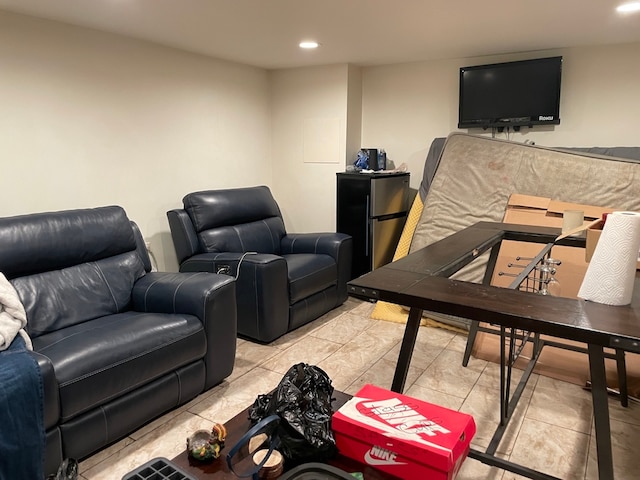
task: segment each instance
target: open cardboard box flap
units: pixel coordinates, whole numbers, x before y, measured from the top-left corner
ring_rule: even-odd
[[[601,218],[603,213],[611,212],[614,209],[596,206],[570,203],[554,200],[550,200],[548,206],[548,215],[553,215],[562,217],[565,210],[580,210],[584,212],[585,221]]]
[[[567,210],[580,210],[584,212],[585,223],[598,218],[601,218],[603,213],[613,212],[612,208],[581,204],[560,201],[545,197],[540,197],[515,193],[510,196],[506,209],[503,221],[507,223],[519,223],[529,225],[535,225],[557,227],[562,227],[563,213]]]
[[[515,208],[532,209],[536,210],[540,209],[547,210],[551,201],[550,198],[543,197],[539,197],[515,193],[510,196],[507,206],[507,211],[511,208]]]

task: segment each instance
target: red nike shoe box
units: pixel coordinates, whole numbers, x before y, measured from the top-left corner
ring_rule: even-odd
[[[472,416],[368,384],[363,387],[356,395],[332,415],[332,426],[338,450],[342,455],[371,466],[402,479],[453,480],[457,474],[470,449],[470,443],[477,430]]]

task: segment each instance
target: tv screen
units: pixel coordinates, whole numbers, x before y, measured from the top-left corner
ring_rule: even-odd
[[[486,128],[490,127],[527,126],[546,124],[556,125],[560,123],[559,112],[562,57],[554,57],[494,64],[464,67],[460,68],[459,113],[458,128]]]

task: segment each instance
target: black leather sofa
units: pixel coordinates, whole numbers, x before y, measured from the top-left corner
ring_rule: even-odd
[[[15,287],[27,313],[27,331],[33,342],[33,355],[39,364],[44,386],[44,423],[46,434],[45,473],[55,473],[62,459],[68,457],[80,459],[125,436],[154,418],[186,402],[222,381],[233,370],[236,344],[235,279],[226,275],[151,272],[151,264],[140,232],[119,206],[0,218],[0,269]]]
[[[284,334],[317,318],[344,302],[347,297],[346,283],[351,277],[352,238],[342,233],[311,233],[287,234],[280,210],[268,187],[253,187],[192,192],[183,198],[184,209],[175,209],[167,212],[171,232],[181,272],[226,272],[237,276],[238,335],[264,343],[270,342]]]

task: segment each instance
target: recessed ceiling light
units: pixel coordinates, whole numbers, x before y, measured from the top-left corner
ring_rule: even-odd
[[[640,11],[640,2],[631,2],[620,5],[616,9],[617,11],[621,13],[628,13],[633,12]]]
[[[313,41],[302,41],[304,42],[300,42],[299,47],[305,49],[314,49],[318,47],[319,45],[317,42]]]

